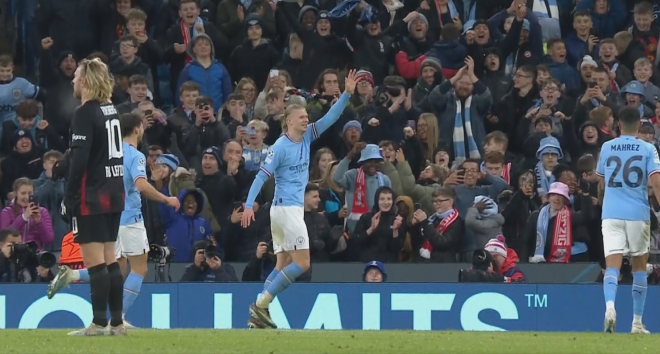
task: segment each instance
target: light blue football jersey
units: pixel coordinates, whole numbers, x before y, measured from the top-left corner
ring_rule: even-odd
[[[141,200],[141,195],[136,186],[136,181],[140,178],[147,178],[146,171],[146,159],[142,152],[141,152],[131,145],[123,141],[123,146],[124,158],[123,156],[124,172],[123,176],[125,195],[125,206],[121,216],[120,225],[130,225],[142,221]]]

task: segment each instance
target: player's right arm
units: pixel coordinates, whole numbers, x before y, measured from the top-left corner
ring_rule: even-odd
[[[250,188],[246,202],[245,209],[252,209],[254,201],[259,193],[265,181],[272,177],[273,177],[275,171],[279,165],[279,163],[285,152],[277,143],[269,148],[266,158]]]
[[[149,199],[161,203],[167,204],[170,206],[174,207],[175,211],[178,211],[180,204],[176,197],[168,197],[157,190],[148,182],[146,174],[146,160],[140,152],[132,154],[129,169],[129,173],[135,184],[138,191]]]
[[[69,159],[69,166],[67,186],[65,194],[65,201],[68,203],[74,200],[77,194],[81,193],[82,181],[84,174],[82,171],[86,171],[88,164],[94,137],[94,125],[93,127],[94,116],[100,114],[94,110],[88,105],[80,106],[75,112],[71,124],[71,141]]]

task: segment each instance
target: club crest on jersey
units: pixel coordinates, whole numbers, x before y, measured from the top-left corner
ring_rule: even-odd
[[[12,91],[12,95],[15,100],[19,100],[22,96],[22,91],[19,89],[15,89]]]
[[[204,227],[200,227],[200,231],[203,235],[205,232],[205,228]]]
[[[296,243],[299,245],[304,245],[305,241],[304,237],[300,236],[296,238]]]

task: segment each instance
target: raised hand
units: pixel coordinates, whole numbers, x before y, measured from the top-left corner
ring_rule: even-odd
[[[345,93],[349,94],[353,94],[355,90],[357,82],[356,81],[356,70],[350,70],[348,74],[345,79]]]

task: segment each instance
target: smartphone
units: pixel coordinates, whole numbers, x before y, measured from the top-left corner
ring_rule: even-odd
[[[415,212],[417,210],[421,210],[422,208],[421,203],[416,203],[414,204],[414,208]]]
[[[416,124],[415,120],[408,120],[407,122],[407,126],[412,128],[414,131],[416,128]]]
[[[29,202],[30,204],[34,204],[37,205],[36,199],[34,195],[32,194],[30,195],[29,196]]]
[[[403,141],[402,139],[399,143],[399,148],[403,148],[404,145],[405,147],[406,142],[405,138]]]
[[[598,85],[594,82],[589,82],[588,84],[588,88],[594,88]]]
[[[256,128],[253,126],[247,128],[247,134],[250,136],[255,136],[256,134]]]
[[[153,111],[151,110],[145,110],[144,115],[146,116],[144,117],[149,116],[153,115]]]
[[[278,77],[279,75],[279,70],[275,69],[271,69],[269,73],[269,77],[273,78],[274,77]]]
[[[462,168],[457,170],[457,175],[463,178],[464,178],[465,174],[465,169]]]

